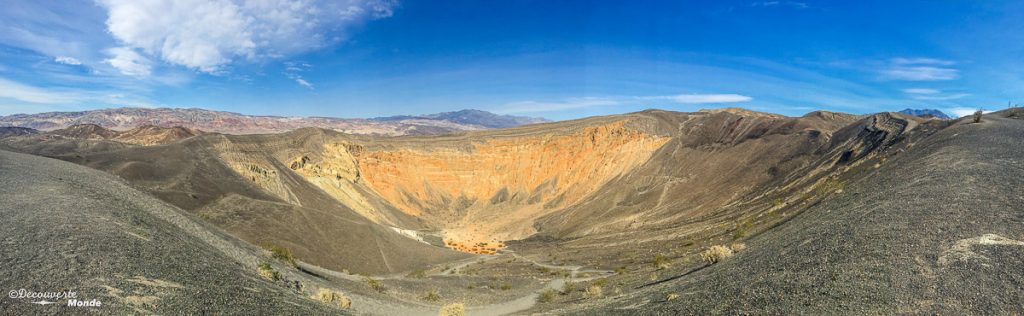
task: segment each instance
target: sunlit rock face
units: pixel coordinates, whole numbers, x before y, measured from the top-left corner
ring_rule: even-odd
[[[669,139],[626,128],[623,121],[604,125],[587,127],[575,132],[561,135],[533,135],[502,138],[497,137],[473,143],[467,148],[436,146],[357,152],[359,173],[369,186],[382,197],[404,212],[419,217],[444,229],[446,238],[456,244],[474,244],[526,237],[534,232],[531,224],[534,219],[560,207],[574,203],[591,193],[611,179],[629,171],[646,160]]]

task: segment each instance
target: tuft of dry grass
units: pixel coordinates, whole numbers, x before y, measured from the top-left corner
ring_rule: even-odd
[[[451,303],[453,304],[448,304],[441,307],[439,311],[439,316],[465,316],[465,307],[463,303]]]
[[[378,280],[368,277],[366,277],[365,280],[366,284],[372,289],[380,293],[384,293],[386,290],[385,286]]]
[[[598,285],[594,284],[596,285],[592,285],[586,289],[586,293],[587,297],[592,298],[598,298],[602,296],[603,289],[602,286]]]
[[[666,269],[666,268],[670,267],[670,260],[664,255],[665,254],[657,253],[652,261],[652,265],[653,265],[658,269]]]
[[[335,305],[341,308],[350,308],[352,303],[351,299],[343,294],[344,293],[334,291],[326,288],[321,288],[316,294],[312,296],[313,299],[328,304]]]
[[[420,299],[424,301],[431,301],[431,302],[440,300],[442,298],[441,297],[437,289],[430,289],[419,296]]]
[[[546,303],[551,302],[557,297],[558,293],[559,292],[551,288],[547,288],[537,296],[537,301],[541,303]]]
[[[261,262],[257,267],[258,274],[263,277],[273,281],[280,280],[280,275],[269,263],[265,262]]]
[[[701,259],[709,264],[714,264],[722,261],[730,257],[734,254],[733,250],[727,247],[720,245],[717,245],[710,247],[701,253]]]
[[[743,243],[734,243],[729,246],[730,250],[732,250],[733,253],[738,253],[746,249],[746,245]]]
[[[681,296],[679,294],[675,293],[668,293],[666,297],[666,301],[672,301],[677,299]]]

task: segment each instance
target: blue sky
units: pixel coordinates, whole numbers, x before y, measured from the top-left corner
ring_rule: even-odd
[[[156,107],[196,107],[252,114],[355,117],[419,114],[473,108],[501,113],[563,119],[636,111],[649,108],[687,111],[732,106],[796,116],[817,109],[862,113],[917,108],[933,108],[959,113],[1005,107],[1008,101],[1024,103],[1024,5],[1019,1],[516,1],[281,0],[149,1],[119,0],[79,1],[12,1],[0,13],[0,114],[68,111],[125,106]]]

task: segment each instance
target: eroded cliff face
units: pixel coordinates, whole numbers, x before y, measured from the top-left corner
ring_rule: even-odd
[[[625,127],[625,120],[609,124],[587,127],[575,132],[561,135],[537,135],[489,139],[473,143],[469,149],[438,146],[418,149],[374,150],[356,154],[361,174],[368,186],[402,211],[421,218],[443,229],[449,245],[463,250],[488,252],[493,246],[477,244],[482,243],[495,244],[503,240],[524,238],[535,232],[532,226],[533,220],[552,211],[577,202],[615,177],[624,174],[647,160],[668,138],[648,134]]]
[[[536,218],[578,202],[612,179],[622,175],[648,160],[652,153],[668,141],[669,137],[650,134],[628,126],[628,119],[552,133],[530,133],[471,138],[463,142],[398,141],[361,143],[356,139],[326,137],[316,145],[298,149],[282,144],[262,144],[262,148],[248,144],[234,144],[222,148],[221,157],[231,168],[268,192],[290,203],[299,203],[279,168],[286,167],[354,211],[375,222],[391,226],[402,226],[381,212],[382,208],[391,207],[416,218],[428,227],[441,232],[447,246],[467,252],[489,253],[503,246],[502,241],[527,237],[535,232],[532,224]],[[252,151],[262,151],[266,154],[255,155]]]

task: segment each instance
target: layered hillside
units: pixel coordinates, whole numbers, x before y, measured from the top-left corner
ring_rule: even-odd
[[[979,124],[965,118],[949,123],[913,126],[908,121],[871,119],[844,129],[845,136],[833,143],[872,143],[882,155],[866,158],[862,164],[851,165],[841,178],[845,185],[812,205],[784,207],[799,214],[747,240],[745,250],[726,260],[710,265],[695,259],[685,268],[638,287],[638,292],[620,297],[555,311],[561,314],[626,314],[630,313],[685,314],[809,313],[816,314],[1019,314],[1022,310],[1021,272],[1024,255],[1024,197],[1018,192],[1024,185],[1024,171],[1021,167],[1024,144],[1024,111],[1015,109],[986,114]],[[877,133],[884,128],[902,133]],[[857,153],[840,157],[855,158]]]

